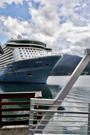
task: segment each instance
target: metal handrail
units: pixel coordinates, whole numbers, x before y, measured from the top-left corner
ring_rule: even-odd
[[[34,108],[29,111],[31,112],[30,122],[32,123],[29,123],[29,127],[34,127],[29,129],[29,133],[33,135],[33,134],[37,133],[41,133],[42,129],[42,128],[46,126],[46,123],[51,122],[51,125],[54,126],[56,125],[56,123],[60,124],[61,123],[66,123],[63,125],[61,124],[60,127],[61,128],[63,129],[57,129],[59,130],[52,129],[53,134],[54,132],[57,133],[61,134],[60,132],[66,132],[66,128],[65,130],[64,127],[71,128],[80,129],[81,127],[81,125],[83,125],[85,123],[90,123],[90,120],[88,118],[90,115],[90,113],[87,109],[87,113],[86,111],[72,111],[62,110],[58,110],[52,109],[54,110],[48,110],[48,108],[45,108],[37,109]],[[36,127],[38,122],[37,118],[39,115],[40,117],[42,113],[43,115],[45,114],[48,113],[48,119],[47,118],[43,120],[43,123],[39,123],[40,129],[36,129],[35,127]],[[83,131],[83,133],[86,133],[87,132],[89,135],[90,131],[90,130],[87,130],[87,131]],[[86,125],[88,124],[85,125],[83,126],[90,129],[90,125]],[[70,125],[73,123],[79,123],[80,125]],[[38,116],[36,117],[32,117],[34,114]],[[77,131],[70,130],[71,133],[72,131],[72,133]],[[32,122],[37,121],[37,123],[35,124]],[[80,131],[77,132],[79,133],[82,133],[81,129]],[[65,119],[59,119],[58,118],[58,117],[63,118]],[[57,119],[56,119],[53,118],[57,116],[58,116],[57,118]],[[46,105],[51,106],[51,104],[48,105],[48,102]],[[34,104],[33,103],[33,108],[34,106],[35,105],[36,107],[36,104]],[[50,119],[49,120],[49,116],[51,118],[52,115],[52,119]],[[57,114],[56,116],[52,114]],[[87,107],[89,106],[87,103]],[[58,107],[60,106],[58,105],[57,105]],[[69,114],[70,116],[67,115]],[[69,128],[68,131],[69,133]],[[43,104],[41,105],[43,106]],[[45,103],[44,105],[45,107]],[[72,134],[70,133],[70,135]],[[74,133],[76,134],[78,133],[76,133]],[[57,120],[58,119],[58,122]],[[48,133],[48,130],[47,131]],[[63,134],[64,135],[65,133]]]
[[[35,128],[34,130],[32,126],[28,128],[30,129],[29,130],[33,131],[28,135],[32,135],[35,133],[33,132],[39,131],[39,133],[43,133],[42,132],[50,120],[54,115],[54,113],[70,113],[68,114],[72,113],[76,113],[74,112],[70,111],[72,112],[60,111],[62,112],[58,111],[57,110],[60,105],[61,107],[61,105],[65,99],[71,89],[79,77],[82,72],[85,68],[90,60],[90,49],[85,50],[86,54],[85,52],[86,55],[85,56],[78,65],[72,74],[68,82],[67,83],[61,90],[57,96],[54,100],[48,100],[42,99],[44,100],[37,99],[39,100],[35,99],[31,99],[31,108],[30,113],[31,111],[30,119],[33,119],[34,113],[41,113],[39,112],[45,113],[45,114],[40,121],[41,122],[38,122],[36,127]],[[37,103],[41,105],[42,104],[47,105],[49,103],[50,105],[48,109],[49,110],[36,110],[34,109],[34,105],[37,104]],[[82,112],[83,115],[86,114],[88,115],[88,133],[90,130],[90,103],[88,107],[89,112]],[[33,125],[32,121],[29,121],[29,125]],[[50,117],[48,117],[49,115],[49,113],[51,113]],[[89,102],[85,100],[84,100],[84,102]],[[77,114],[79,113],[81,112],[77,112]],[[82,97],[79,98],[83,99]],[[42,128],[43,123],[44,125]],[[71,95],[70,97],[72,98]]]
[[[38,109],[32,109],[31,112],[43,112],[47,113],[45,112],[54,113],[63,113],[76,114],[90,114],[90,112],[78,111],[79,112],[75,111],[64,111],[54,110],[50,110]]]

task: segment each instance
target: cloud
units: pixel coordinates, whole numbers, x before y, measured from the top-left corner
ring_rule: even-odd
[[[0,8],[5,8],[5,5],[8,4],[13,4],[11,3],[19,4],[23,4],[23,0],[0,0]]]
[[[4,29],[3,30],[2,32],[8,35],[8,37],[11,37],[16,38],[18,34],[24,34],[22,33],[30,34],[31,32],[30,28],[29,30],[30,24],[26,21],[18,20],[17,18],[13,18],[9,16],[10,17],[6,17],[2,16],[1,15],[0,20],[2,26],[0,27]]]
[[[61,36],[59,37],[61,38],[57,37],[57,40],[63,41],[58,45],[60,48],[62,53],[67,53],[79,55],[84,55],[84,49],[89,48],[90,48],[90,39],[89,41],[90,37],[90,24],[88,24],[87,26],[79,27],[76,26],[72,24],[74,23],[69,22],[65,23],[64,23],[61,28],[59,32],[58,36]]]
[[[50,45],[58,45],[59,48],[60,46],[61,52],[67,53],[83,55],[83,49],[90,46],[88,41],[88,45],[86,46],[85,43],[90,37],[90,16],[89,18],[90,1],[76,0],[75,1],[71,0],[55,0],[57,1],[52,0],[48,0],[48,2],[45,0],[34,0],[35,3],[40,2],[40,5],[38,9],[36,9],[32,6],[30,9],[30,12],[32,16],[32,20],[30,20],[34,23],[35,27],[36,30],[40,32],[39,33],[43,34],[43,39],[47,38],[46,39]],[[83,42],[84,44],[84,45],[82,44]],[[79,44],[80,42],[80,46]],[[88,12],[85,12],[86,11]]]
[[[58,47],[60,52],[65,53],[77,54],[81,55],[83,54],[83,50],[87,47],[89,47],[90,39],[89,41],[90,35],[90,26],[89,7],[89,0],[85,1],[81,0],[74,0],[76,1],[70,0],[31,0],[33,1],[27,0],[29,7],[29,14],[31,15],[31,19],[27,21],[22,20],[8,16],[8,17],[1,16],[0,19],[0,24],[1,28],[0,33],[2,32],[10,37],[15,37],[19,34],[23,36],[23,37],[27,37],[31,39],[34,39],[39,40],[45,42],[51,47],[57,46]],[[21,3],[24,1],[22,0],[19,0],[14,2]],[[15,1],[14,0],[10,0],[13,2]],[[37,4],[36,5],[36,6],[33,5]],[[86,42],[87,44],[87,45],[85,44]]]

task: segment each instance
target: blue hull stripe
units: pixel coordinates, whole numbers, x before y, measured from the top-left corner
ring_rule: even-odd
[[[46,83],[46,81],[52,70],[57,61],[60,59],[60,56],[47,56],[49,57],[44,57],[40,58],[32,59],[25,60],[12,63],[7,67],[5,69],[3,73],[0,73],[0,82],[9,82],[18,83],[16,82],[25,83]]]

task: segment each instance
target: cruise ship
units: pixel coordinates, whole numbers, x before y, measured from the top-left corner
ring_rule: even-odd
[[[31,40],[27,39],[10,39],[12,40],[8,40],[2,47],[0,45],[0,82],[4,82],[19,83],[46,83],[46,81],[52,70],[57,61],[59,60],[61,56],[56,54],[52,54],[52,49],[48,48],[47,47],[45,43],[38,41]]]

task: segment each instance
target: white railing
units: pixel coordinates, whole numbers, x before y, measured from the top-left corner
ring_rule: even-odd
[[[45,129],[50,121],[51,121],[55,114],[57,113],[61,115],[62,114],[75,114],[79,115],[79,114],[83,115],[89,115],[89,114],[90,112],[90,111],[85,112],[83,111],[80,112],[76,111],[78,112],[66,111],[67,112],[63,111],[56,111],[58,110],[58,106],[59,108],[63,102],[73,86],[79,77],[82,72],[85,68],[90,60],[90,49],[86,49],[85,52],[86,55],[85,56],[78,65],[72,74],[68,82],[67,83],[61,90],[55,99],[56,100],[40,99],[42,100],[38,99],[32,99],[31,102],[30,118],[29,127],[29,135],[34,135],[32,134],[38,133],[42,134]],[[33,122],[35,115],[33,114],[37,113],[35,114],[39,113],[43,113],[42,118],[37,121],[35,126]],[[48,110],[44,110],[40,108],[39,110],[34,108],[36,104],[39,104],[39,107],[44,105],[46,105],[44,104],[49,105]],[[88,116],[88,118],[89,120],[86,121],[88,124],[88,135],[90,135],[90,123],[89,125],[90,119],[90,117]],[[61,121],[60,123],[64,122],[65,124],[67,123],[69,124],[71,122],[73,123],[76,122],[76,121],[69,121],[70,120],[66,121]],[[76,134],[76,130],[78,134],[79,135],[81,134],[79,133],[83,131],[78,132],[80,131],[74,129],[76,129],[77,126],[74,126],[73,132],[75,130],[75,133],[73,134]],[[82,121],[80,122],[83,123],[84,124],[79,126],[81,127],[85,125],[86,127],[86,125],[85,121]],[[62,132],[66,129],[65,125],[63,126],[65,129],[61,130]],[[69,107],[73,110],[74,110],[73,106]],[[80,106],[79,105],[79,109],[84,107]],[[71,129],[68,132],[72,133]],[[62,126],[59,126],[60,130]],[[85,135],[85,133],[83,130],[84,135]],[[78,119],[77,122],[79,122],[81,121],[78,121]],[[85,103],[84,101],[83,105]],[[85,108],[88,109],[88,107]],[[56,129],[58,127],[57,125]],[[67,116],[66,117],[67,119]]]
[[[64,134],[62,135],[66,134],[73,135],[71,134],[84,135],[89,135],[90,133],[90,103],[86,102],[76,101],[70,101],[67,99],[65,99],[63,106],[61,105],[60,107],[59,103],[62,101],[58,101],[58,105],[53,105],[54,101],[52,98],[51,100],[45,99],[32,99],[31,102],[30,118],[29,125],[29,135],[40,134]],[[52,110],[48,109],[52,107],[52,104],[56,109],[56,107],[59,109],[55,110],[55,109]],[[44,129],[42,128],[45,127]],[[38,128],[37,126],[38,124]],[[45,117],[46,116],[48,117]],[[44,122],[41,122],[42,121]]]

